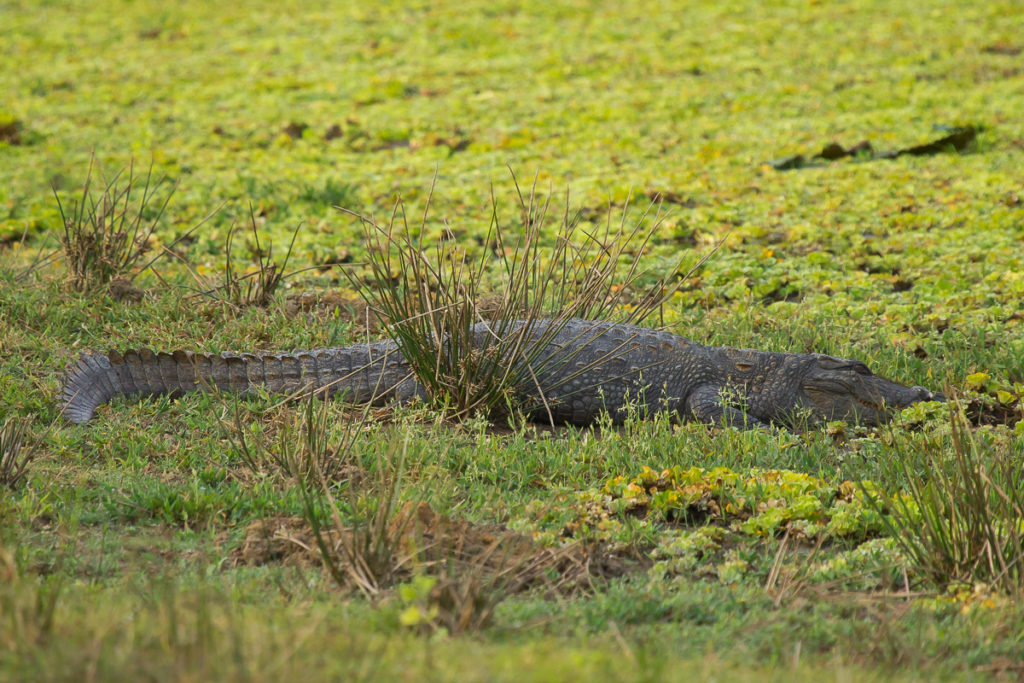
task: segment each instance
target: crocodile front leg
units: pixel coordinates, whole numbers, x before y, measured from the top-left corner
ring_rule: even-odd
[[[691,391],[685,402],[685,409],[696,421],[721,426],[733,426],[743,429],[768,428],[769,425],[746,412],[727,403],[719,385],[703,385]]]

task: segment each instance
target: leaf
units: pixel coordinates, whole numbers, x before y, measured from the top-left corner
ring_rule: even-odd
[[[979,372],[968,375],[966,378],[966,382],[968,387],[976,391],[983,391],[986,384],[990,380],[990,375],[984,372]]]
[[[996,396],[999,402],[1003,404],[1011,404],[1017,400],[1017,396],[1010,392],[1001,389],[996,391]]]
[[[420,608],[416,606],[409,606],[400,613],[399,618],[400,624],[407,627],[414,627],[420,625],[425,620],[425,616]]]

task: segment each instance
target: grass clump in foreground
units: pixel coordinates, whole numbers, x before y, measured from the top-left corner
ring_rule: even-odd
[[[32,446],[25,448],[24,443],[28,422],[22,418],[12,417],[4,421],[0,429],[0,487],[7,487],[13,489],[26,479],[34,454]]]
[[[951,450],[926,454],[922,471],[914,469],[914,459],[905,453],[887,463],[889,481],[901,482],[907,493],[882,506],[877,499],[870,501],[882,513],[879,518],[888,533],[917,567],[939,586],[987,586],[996,591],[1019,598],[1024,594],[1024,477],[1020,465],[1023,453],[1019,442],[1007,444],[985,443],[986,435],[972,435],[963,412],[951,405],[948,412],[951,429]]]
[[[275,443],[268,446],[247,443],[237,419],[231,437],[248,462],[273,462],[302,497],[303,523],[279,525],[271,521],[256,522],[249,527],[241,560],[257,563],[268,555],[302,556],[306,561],[323,566],[339,589],[358,592],[375,602],[398,599],[403,605],[400,620],[404,626],[430,632],[441,631],[452,635],[479,630],[489,624],[498,605],[506,598],[539,585],[568,595],[577,591],[596,569],[588,566],[595,548],[573,543],[563,548],[542,547],[527,537],[496,524],[478,524],[436,513],[428,503],[405,487],[409,434],[384,434],[372,452],[376,455],[370,469],[356,464],[352,455],[355,435],[365,435],[367,413],[343,423],[341,444],[329,449],[331,459],[323,458],[328,437],[327,405],[308,401],[302,410],[301,431],[283,430]]]

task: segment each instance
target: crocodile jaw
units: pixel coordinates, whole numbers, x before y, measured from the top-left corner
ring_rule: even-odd
[[[829,365],[835,362],[836,367],[821,368],[820,356],[802,380],[801,387],[805,399],[805,407],[809,408],[817,415],[827,420],[840,420],[858,422],[867,426],[876,426],[887,421],[894,412],[921,401],[944,401],[946,397],[919,386],[908,387],[872,373],[860,362],[828,358]]]

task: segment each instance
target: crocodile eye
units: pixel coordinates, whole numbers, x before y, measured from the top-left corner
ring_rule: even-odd
[[[865,364],[859,361],[837,358],[829,356],[821,356],[816,360],[819,368],[832,371],[850,371],[863,376],[869,376],[873,374]]]
[[[740,371],[747,371],[751,370],[755,366],[751,363],[743,362],[736,362],[735,365],[736,369]]]
[[[857,374],[865,376],[870,376],[874,373],[863,363],[859,362],[855,362],[853,369]]]
[[[819,356],[817,359],[817,365],[824,370],[839,370],[847,368],[850,362],[830,356]]]

